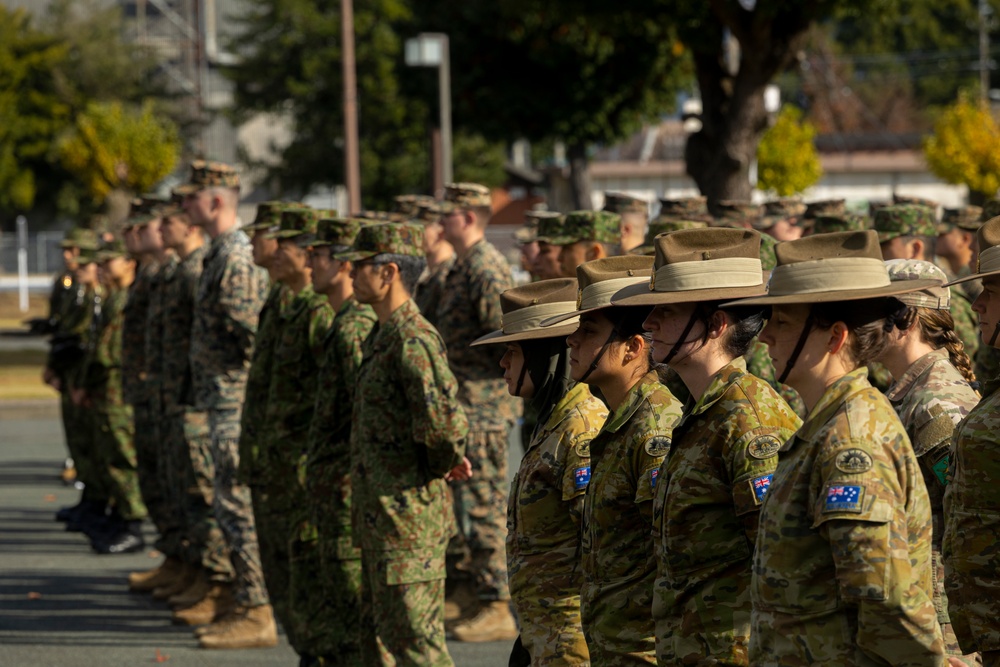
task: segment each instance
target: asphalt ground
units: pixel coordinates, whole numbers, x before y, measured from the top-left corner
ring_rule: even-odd
[[[54,401],[0,402],[0,667],[114,667],[164,663],[177,666],[257,667],[298,665],[298,659],[282,635],[278,648],[231,651],[201,651],[189,628],[171,625],[167,604],[127,591],[126,578],[130,571],[150,569],[161,561],[159,555],[149,551],[131,555],[100,556],[93,553],[83,535],[64,532],[64,526],[53,519],[57,508],[77,502],[79,492],[62,484],[57,477],[66,454],[58,407]],[[484,644],[448,643],[455,665],[473,667],[507,665],[508,642]],[[147,521],[146,540],[152,543],[153,531]]]

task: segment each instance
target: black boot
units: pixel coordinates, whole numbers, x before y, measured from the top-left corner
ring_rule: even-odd
[[[141,520],[123,521],[120,530],[103,541],[96,541],[91,545],[98,554],[121,554],[141,551],[145,545],[141,532]]]
[[[76,513],[66,524],[66,532],[82,532],[86,533],[96,525],[102,525],[106,520],[107,510],[106,503],[97,501],[87,501],[83,509]]]
[[[78,515],[87,510],[88,501],[81,499],[76,505],[63,507],[56,512],[55,519],[59,522],[68,522]]]

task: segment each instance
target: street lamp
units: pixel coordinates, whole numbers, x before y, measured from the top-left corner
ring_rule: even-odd
[[[417,37],[405,40],[405,61],[408,66],[437,67],[439,75],[440,117],[441,148],[442,158],[441,170],[442,184],[452,183],[452,149],[449,46],[448,36],[442,33],[421,33]]]

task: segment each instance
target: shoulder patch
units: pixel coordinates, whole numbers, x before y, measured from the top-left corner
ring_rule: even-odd
[[[751,457],[758,459],[767,459],[777,454],[782,445],[781,441],[773,435],[761,435],[750,442],[747,447],[747,451]]]
[[[839,452],[836,456],[835,465],[838,470],[845,473],[854,474],[866,472],[872,468],[873,464],[871,457],[867,452],[857,448],[852,448]]]
[[[662,435],[650,435],[643,442],[644,451],[650,456],[655,457],[661,457],[666,456],[669,452],[671,444],[671,439]]]
[[[655,468],[650,471],[650,476],[651,488],[655,490],[659,474],[659,468]]]
[[[829,484],[827,489],[824,508],[824,512],[849,512],[860,513],[862,510],[862,503],[864,495],[864,487],[857,485],[849,485]]]
[[[915,452],[918,456],[928,451],[937,445],[950,439],[955,429],[955,425],[950,416],[942,410],[936,413],[932,407],[931,413],[932,419],[919,429],[915,436],[913,444]],[[934,406],[935,409],[941,406]]]
[[[584,489],[588,486],[591,476],[591,468],[589,465],[582,467],[576,468],[574,475],[575,489],[580,490]]]
[[[757,505],[761,504],[770,486],[774,474],[768,474],[763,476],[758,477],[748,480],[749,483],[754,495],[755,502]]]
[[[946,453],[933,464],[932,469],[935,476],[943,486],[947,486],[948,482],[947,476],[950,462],[950,453]]]
[[[590,440],[588,439],[577,443],[575,446],[575,450],[578,456],[582,458],[589,458],[591,454],[590,453]]]

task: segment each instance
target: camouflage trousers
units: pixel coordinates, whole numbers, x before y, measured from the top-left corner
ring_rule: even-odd
[[[159,535],[154,546],[168,556],[179,557],[181,549],[180,518],[172,502],[166,465],[163,459],[162,432],[162,422],[163,416],[158,401],[133,404],[133,409],[135,428],[135,446],[137,461],[137,472],[143,500],[149,511],[149,516]]]
[[[94,435],[95,431],[93,410],[73,404],[68,391],[61,393],[61,408],[67,446],[71,457],[73,458],[78,480],[84,484],[82,498],[87,501],[103,504],[109,500],[108,491],[104,484],[104,476],[100,473],[99,460],[96,455]]]
[[[234,591],[236,600],[239,604],[252,607],[269,603],[268,594],[264,581],[251,498],[250,489],[236,480],[239,462],[240,415],[241,407],[214,408],[207,413],[211,435],[211,451],[215,466],[213,509],[229,550],[234,574]]]
[[[506,430],[470,430],[467,440],[466,456],[470,460],[474,473],[473,478],[467,481],[450,483],[459,533],[449,545],[448,578],[454,580],[472,577],[479,598],[485,600],[505,600],[510,598],[507,580],[505,543],[506,533],[508,434]]]
[[[181,558],[186,562],[201,567],[212,581],[223,583],[232,581],[232,567],[226,542],[213,510],[215,468],[211,450],[211,440],[207,414],[179,406],[168,410],[163,423],[163,441],[169,481],[167,488],[174,490],[173,496],[182,517],[183,535]]]
[[[102,397],[93,399],[95,451],[109,500],[124,520],[141,520],[148,515],[141,495],[137,470],[137,459],[133,440],[134,430],[131,406],[106,400]]]
[[[362,614],[373,620],[363,628],[362,647],[365,665],[381,665],[385,667],[449,667],[454,664],[447,650],[444,627],[444,571],[443,554],[440,549],[420,549],[404,551],[364,551],[362,557],[364,580],[362,588]]]
[[[292,504],[284,497],[281,490],[271,485],[252,484],[252,502],[260,554],[260,559],[269,596],[275,615],[287,634],[290,645],[300,653],[294,625],[290,615],[289,595],[290,589],[290,542],[292,535]]]

